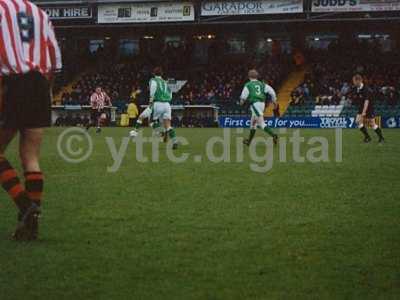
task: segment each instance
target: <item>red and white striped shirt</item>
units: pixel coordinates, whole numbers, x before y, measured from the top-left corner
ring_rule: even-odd
[[[111,106],[111,100],[109,96],[104,92],[99,93],[95,92],[96,93],[93,93],[90,99],[92,109],[100,110],[105,108],[105,106]]]
[[[0,76],[5,76],[13,74],[25,74],[31,71],[38,71],[45,75],[62,68],[62,66],[60,50],[56,39],[53,27],[46,13],[39,8],[34,4],[26,0],[0,0]]]

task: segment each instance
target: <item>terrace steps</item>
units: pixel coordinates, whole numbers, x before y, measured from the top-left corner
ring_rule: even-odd
[[[93,73],[96,71],[95,68],[89,68],[74,77],[72,81],[71,81],[65,86],[53,97],[54,102],[58,104],[61,104],[62,96],[65,93],[69,94],[73,92],[74,90],[74,88],[73,87],[81,80],[83,76]]]
[[[279,90],[277,94],[278,102],[280,106],[280,112],[283,116],[289,105],[292,91],[303,82],[307,68],[303,67],[302,69],[296,70],[291,73],[283,84]],[[266,110],[264,115],[267,117],[273,117],[273,106],[269,105]]]
[[[84,74],[79,74],[81,75],[76,76],[69,84],[65,86],[55,95],[54,95],[53,99],[56,104],[61,104],[62,95],[65,93],[71,93],[73,92],[73,88],[79,81],[83,75]]]

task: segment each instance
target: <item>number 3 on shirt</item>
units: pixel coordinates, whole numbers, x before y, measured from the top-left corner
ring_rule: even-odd
[[[19,29],[20,27],[20,33],[22,42],[29,43],[33,38],[34,34],[33,17],[29,16],[25,13],[21,12],[17,14]]]
[[[261,95],[262,94],[261,87],[262,86],[257,85],[255,86],[256,92],[257,95]]]

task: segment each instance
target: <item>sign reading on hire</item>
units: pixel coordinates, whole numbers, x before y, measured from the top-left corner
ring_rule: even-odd
[[[59,19],[88,19],[92,17],[92,13],[90,8],[86,6],[79,6],[75,7],[42,7],[42,8],[47,14],[50,18],[54,20]]]

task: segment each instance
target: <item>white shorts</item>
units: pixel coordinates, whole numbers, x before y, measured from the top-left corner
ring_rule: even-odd
[[[160,120],[158,119],[165,120],[171,120],[172,118],[172,111],[171,106],[169,102],[156,102],[154,103],[153,112],[153,120]]]
[[[151,105],[149,105],[141,114],[139,118],[141,119],[145,119],[150,118],[153,112],[153,109]]]
[[[263,117],[264,115],[265,107],[265,103],[263,102],[255,102],[250,105],[251,112],[252,114],[252,118],[259,117]]]

